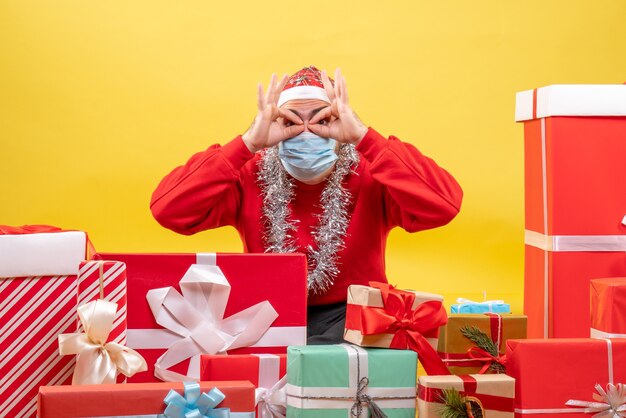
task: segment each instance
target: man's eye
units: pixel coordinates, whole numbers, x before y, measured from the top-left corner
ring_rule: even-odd
[[[288,120],[284,120],[286,121],[284,123],[286,127],[292,126],[293,124],[294,123]]]
[[[321,125],[327,125],[328,123],[328,122],[325,118],[324,120],[320,120],[318,123]]]

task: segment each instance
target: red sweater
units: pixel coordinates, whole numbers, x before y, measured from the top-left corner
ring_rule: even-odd
[[[328,304],[345,301],[347,297],[347,287],[351,284],[366,284],[370,281],[387,281],[385,273],[385,248],[388,235],[392,228],[399,226],[410,233],[444,225],[451,221],[459,211],[462,199],[462,189],[451,175],[411,145],[403,142],[393,136],[387,139],[371,128],[356,148],[362,156],[354,174],[348,175],[344,181],[352,196],[349,210],[351,217],[345,240],[345,247],[339,254],[338,264],[340,272],[331,289],[323,295],[309,295],[310,305]],[[239,136],[223,146],[214,145],[190,158],[186,164],[176,168],[161,181],[151,198],[151,211],[161,225],[176,232],[189,235],[204,230],[230,225],[237,229],[243,242],[245,252],[265,252],[261,226],[262,212],[262,200],[257,180],[259,155],[250,152]],[[306,253],[305,248],[314,242],[310,232],[316,225],[321,193],[327,182],[308,186],[294,179],[295,197],[291,203],[292,216],[299,221],[296,239],[301,252]]]

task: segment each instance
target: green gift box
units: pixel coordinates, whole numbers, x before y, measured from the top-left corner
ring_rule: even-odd
[[[371,416],[370,409],[380,408],[389,418],[414,418],[416,410],[416,380],[417,354],[410,350],[401,350],[365,348],[349,344],[332,345],[290,346],[287,351],[287,418],[346,418],[351,417],[366,418]]]

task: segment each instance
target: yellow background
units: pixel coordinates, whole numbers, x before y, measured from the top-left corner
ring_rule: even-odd
[[[213,142],[224,143],[245,130],[255,114],[255,90],[258,80],[266,84],[271,72],[293,72],[310,63],[330,71],[339,66],[346,76],[352,105],[364,121],[386,135],[395,135],[413,144],[455,175],[466,193],[460,215],[447,227],[416,234],[394,231],[387,246],[387,270],[390,281],[402,287],[443,293],[449,305],[457,296],[503,298],[511,302],[516,313],[522,310],[523,268],[523,131],[513,120],[515,92],[555,83],[620,83],[626,81],[626,1],[602,1],[320,1],[222,2],[200,1],[15,1],[0,1],[0,224],[49,224],[88,231],[98,250],[128,252],[242,251],[237,233],[228,227],[191,236],[179,236],[158,226],[147,208],[152,191],[164,174]]]

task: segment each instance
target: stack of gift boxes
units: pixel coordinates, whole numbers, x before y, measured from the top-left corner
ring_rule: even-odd
[[[344,345],[306,346],[306,258],[300,254],[133,254],[95,253],[85,233],[42,226],[0,227],[0,417],[76,418],[81,417],[392,417],[469,418],[585,414],[601,413],[618,418],[626,409],[626,350],[626,196],[623,185],[626,180],[626,86],[568,86],[563,84],[517,94],[516,121],[524,121],[526,206],[524,315],[514,315],[504,301],[458,301],[447,315],[441,295],[399,290],[383,283],[349,287]],[[417,378],[418,360],[425,373]]]

